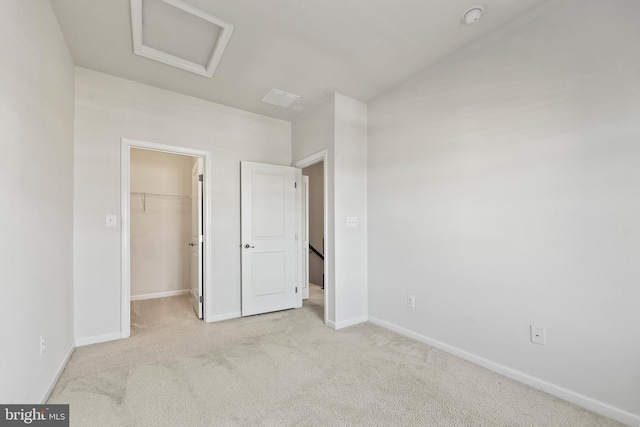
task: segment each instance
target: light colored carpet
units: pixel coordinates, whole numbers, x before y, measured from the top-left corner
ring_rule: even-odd
[[[364,324],[338,331],[323,326],[322,290],[315,286],[304,308],[205,325],[196,319],[187,296],[132,302],[132,335],[129,339],[77,348],[52,394],[48,403],[69,403],[71,425],[78,426],[502,426],[615,426],[619,424],[435,349],[370,324]]]

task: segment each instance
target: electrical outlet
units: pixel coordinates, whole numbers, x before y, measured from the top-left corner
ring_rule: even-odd
[[[40,355],[42,355],[45,353],[46,347],[45,340],[43,336],[40,336]]]
[[[541,345],[545,345],[546,343],[545,332],[545,328],[541,326],[534,325],[530,325],[531,342],[537,344]]]
[[[415,308],[415,296],[412,295],[408,295],[407,298],[407,306],[410,308]]]

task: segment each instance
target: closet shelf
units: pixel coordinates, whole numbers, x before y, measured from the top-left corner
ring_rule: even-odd
[[[137,195],[141,196],[141,199],[143,208],[143,212],[146,212],[146,200],[147,196],[158,197],[176,198],[183,199],[191,199],[191,195],[175,195],[155,193],[137,192],[130,192],[131,197],[132,196]]]
[[[179,195],[163,194],[157,193],[137,192],[132,192],[129,194],[134,195],[148,196],[161,197],[165,197],[180,198],[189,199],[192,197],[189,195]]]

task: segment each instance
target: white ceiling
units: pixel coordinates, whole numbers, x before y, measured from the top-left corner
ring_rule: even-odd
[[[190,4],[234,24],[235,29],[212,80],[133,54],[130,0],[50,0],[75,61],[77,65],[146,84],[280,119],[291,120],[301,113],[301,106],[308,110],[334,91],[367,102],[445,57],[511,21],[548,0],[394,0],[185,0]],[[290,108],[284,108],[266,104],[260,101],[273,88],[301,96]],[[465,25],[461,19],[462,12],[476,4],[485,5],[485,14],[477,24]]]

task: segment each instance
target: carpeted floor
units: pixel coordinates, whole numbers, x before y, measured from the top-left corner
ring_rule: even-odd
[[[205,325],[196,319],[187,296],[132,302],[132,334],[129,339],[77,348],[52,394],[48,403],[70,403],[71,426],[450,426],[615,426],[619,424],[435,349],[370,324],[357,325],[337,332],[323,325],[322,289],[314,286],[304,308]]]

